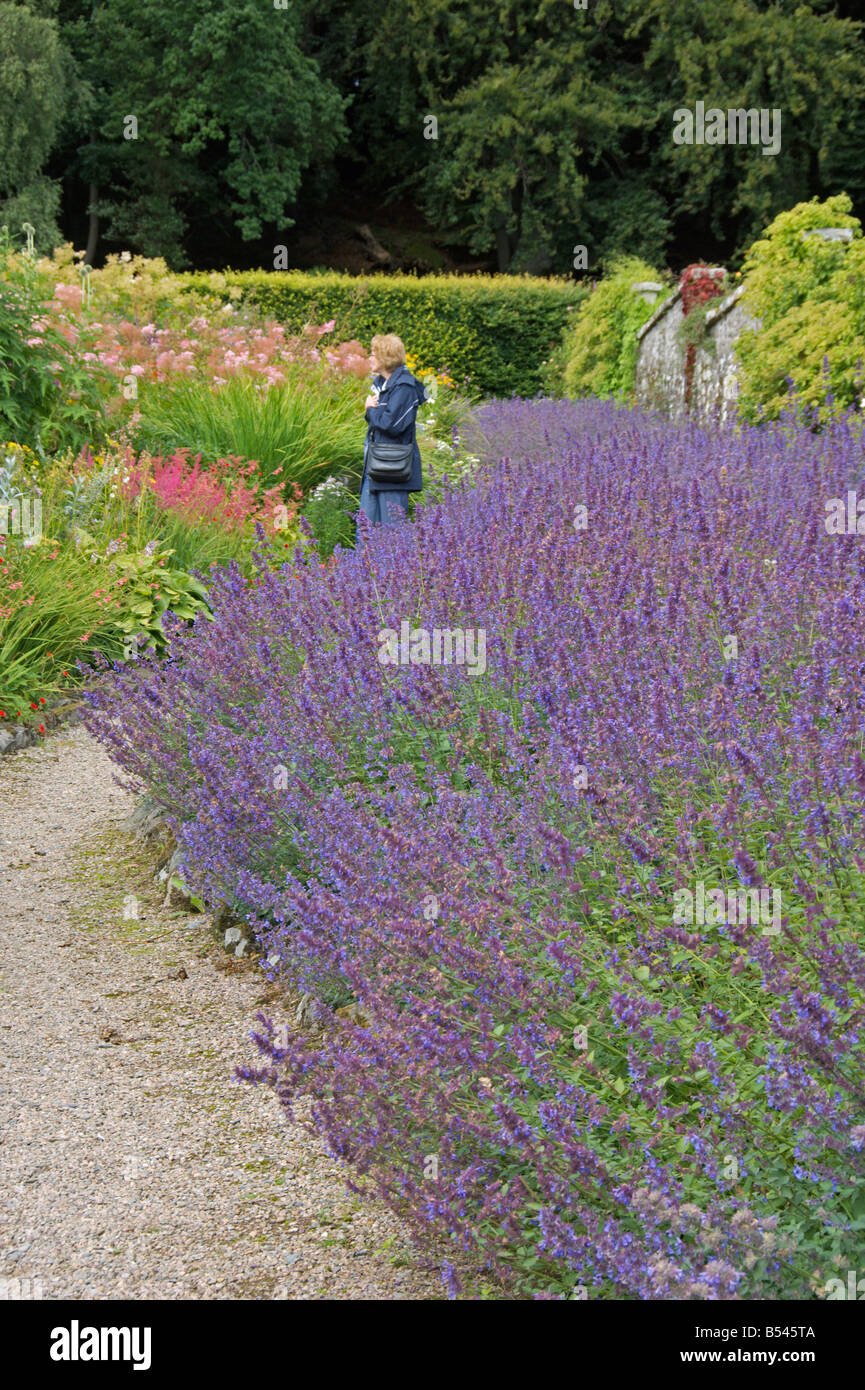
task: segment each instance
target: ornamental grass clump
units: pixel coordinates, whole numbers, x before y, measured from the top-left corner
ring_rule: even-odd
[[[865,544],[824,525],[830,501],[864,489],[861,432],[848,418],[816,437],[787,423],[720,434],[595,402],[497,402],[479,412],[486,457],[474,476],[404,527],[384,528],[325,567],[308,550],[251,586],[234,565],[216,573],[210,593],[215,622],[172,632],[172,662],[143,661],[107,672],[91,696],[90,725],[134,784],[150,786],[171,812],[192,890],[253,922],[275,973],[314,995],[323,1032],[286,1030],[261,1016],[262,1065],[240,1074],[274,1088],[290,1116],[322,1134],[359,1191],[381,1195],[440,1259],[449,1291],[503,1297],[724,1299],[824,1297],[830,1278],[861,1263],[865,1222],[865,950],[863,679],[865,672]]]
[[[142,399],[140,420],[132,430],[137,446],[153,453],[168,453],[188,447],[211,465],[230,455],[255,462],[263,486],[285,485],[287,502],[295,483],[305,494],[332,472],[358,473],[363,454],[362,397],[356,377],[306,366],[291,369],[291,378],[268,385],[247,374],[238,374],[216,388],[208,379],[153,386]]]

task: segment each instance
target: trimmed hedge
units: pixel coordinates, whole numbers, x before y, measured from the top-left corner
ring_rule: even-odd
[[[561,338],[571,310],[587,292],[569,280],[528,276],[414,276],[397,274],[356,277],[338,273],[231,271],[190,274],[184,277],[191,288],[228,295],[232,288],[240,288],[243,298],[295,331],[307,322],[323,323],[335,318],[340,336],[367,343],[376,333],[397,332],[411,353],[426,368],[448,371],[458,386],[485,396],[534,395],[543,387],[542,365]]]

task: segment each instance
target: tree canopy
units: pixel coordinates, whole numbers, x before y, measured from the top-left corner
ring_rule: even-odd
[[[584,10],[568,0],[412,0],[384,8],[375,0],[141,0],[133,7],[116,0],[22,0],[0,4],[0,192],[4,214],[31,204],[41,217],[40,240],[52,237],[51,205],[63,194],[64,224],[88,211],[91,259],[98,241],[165,257],[176,267],[195,263],[199,246],[217,233],[227,248],[260,247],[259,265],[272,264],[272,245],[302,211],[322,207],[335,189],[366,209],[409,198],[441,238],[505,269],[570,273],[576,245],[587,246],[590,271],[626,253],[658,263],[701,255],[738,256],[777,212],[800,200],[847,191],[860,214],[865,193],[865,75],[862,26],[828,0],[586,0]],[[706,106],[780,112],[781,149],[769,156],[756,144],[675,144],[674,110]]]

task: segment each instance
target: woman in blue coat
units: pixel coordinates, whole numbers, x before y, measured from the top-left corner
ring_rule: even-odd
[[[365,401],[365,416],[368,426],[364,452],[364,466],[359,506],[374,526],[392,524],[406,520],[409,493],[422,490],[421,458],[416,439],[415,423],[417,411],[425,396],[425,386],[408,370],[404,344],[398,336],[390,334],[373,337],[371,348],[374,391]],[[394,483],[371,480],[367,472],[368,447],[371,441],[413,445],[412,468],[408,482]]]

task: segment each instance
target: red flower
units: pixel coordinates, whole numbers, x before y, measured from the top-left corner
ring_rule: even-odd
[[[0,710],[0,718],[5,718],[6,716],[5,712],[2,710]]]
[[[39,703],[44,705],[46,701],[44,697],[40,697]]]
[[[38,732],[41,734],[45,734],[45,726],[41,724],[38,727]]]
[[[31,706],[30,704],[31,709],[36,710],[37,708],[37,704],[33,702],[31,702]]]

